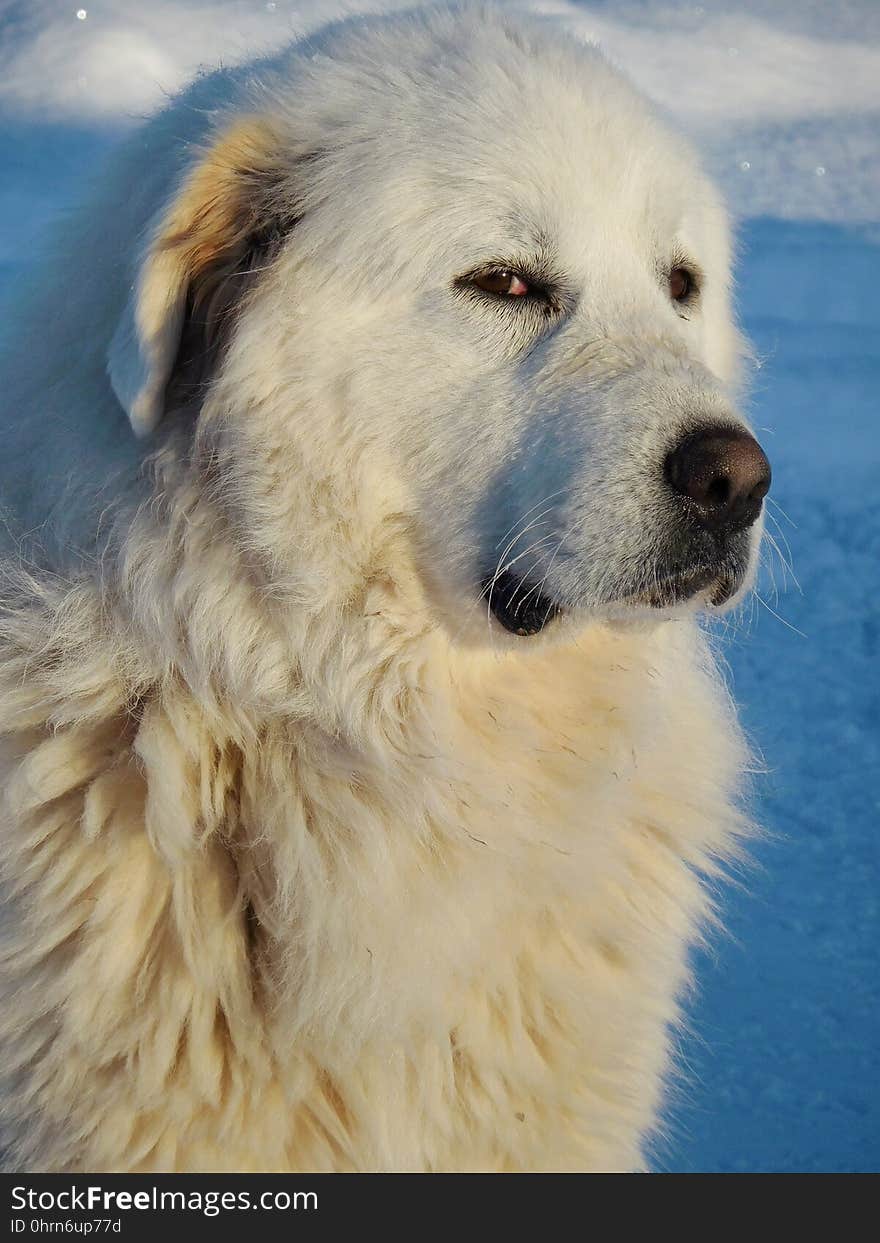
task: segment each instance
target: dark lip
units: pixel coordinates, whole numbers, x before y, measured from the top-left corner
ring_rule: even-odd
[[[560,613],[560,606],[548,596],[540,591],[539,586],[507,570],[497,577],[490,575],[482,582],[482,594],[496,620],[510,633],[528,638],[538,633]]]
[[[609,603],[646,606],[660,610],[683,604],[701,593],[707,597],[707,604],[714,608],[722,607],[738,590],[745,576],[745,567],[738,565],[697,566],[660,574],[648,585],[621,595]],[[483,580],[482,593],[492,614],[502,627],[510,633],[522,637],[530,637],[539,633],[563,612],[561,605],[541,591],[538,585],[507,570],[497,577],[490,575]]]
[[[648,586],[625,598],[635,603],[646,604],[653,608],[668,608],[686,602],[702,592],[708,594],[708,603],[714,607],[720,607],[735,594],[743,580],[744,572],[739,567],[721,566],[705,566],[677,571],[658,578]]]

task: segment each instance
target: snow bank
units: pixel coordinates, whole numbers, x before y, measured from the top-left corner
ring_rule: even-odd
[[[874,220],[880,195],[880,161],[876,160],[880,102],[880,7],[870,0],[830,5],[819,0],[749,0],[732,5],[721,0],[703,0],[702,4],[665,4],[652,0],[583,4],[561,0],[540,0],[523,6],[564,19],[577,36],[599,42],[636,83],[695,137],[740,214],[832,220]],[[348,4],[327,0],[101,0],[78,7],[63,0],[34,0],[8,5],[0,30],[0,108],[10,117],[69,123],[119,122],[151,111],[203,66],[233,61],[279,46],[328,19],[348,12],[408,7],[394,0]]]

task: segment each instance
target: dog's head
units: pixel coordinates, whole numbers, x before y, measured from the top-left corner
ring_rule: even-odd
[[[457,634],[533,635],[547,626],[730,604],[748,585],[754,563],[770,466],[732,402],[741,346],[729,307],[729,247],[725,212],[687,146],[669,134],[601,55],[530,20],[479,10],[444,10],[342,26],[248,75],[227,75],[197,89],[224,99],[199,152],[156,221],[109,358],[112,382],[138,433],[158,435],[185,410],[196,412],[196,454],[257,564],[307,597],[309,573],[352,594],[358,577],[375,575],[382,530],[403,543],[426,609]]]

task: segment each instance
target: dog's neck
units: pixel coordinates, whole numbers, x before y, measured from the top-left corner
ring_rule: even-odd
[[[360,1053],[345,1037],[383,1046],[430,1031],[443,1034],[473,988],[486,999],[502,972],[515,970],[524,942],[560,945],[586,920],[591,938],[604,938],[597,887],[623,883],[645,833],[661,842],[657,856],[703,868],[716,841],[724,848],[732,824],[724,781],[696,810],[645,793],[670,784],[653,771],[669,752],[669,733],[683,732],[682,766],[687,771],[687,739],[715,713],[694,661],[694,633],[667,626],[652,638],[585,630],[576,643],[501,655],[456,649],[432,629],[364,669],[346,704],[355,727],[339,732],[312,686],[299,687],[284,640],[246,594],[207,602],[188,596],[185,557],[165,584],[172,601],[213,627],[213,650],[197,632],[167,636],[177,658],[156,664],[160,629],[136,632],[124,592],[102,595],[93,580],[47,586],[22,581],[22,605],[9,607],[0,627],[0,709],[10,822],[20,826],[8,847],[23,875],[38,877],[29,863],[58,826],[79,844],[82,886],[105,894],[109,938],[127,902],[114,888],[114,860],[124,860],[150,911],[138,934],[172,946],[173,971],[188,979],[213,1040],[215,1016],[236,1016],[226,1038],[245,1057],[269,1047],[280,1066],[294,1045],[329,1069]],[[34,944],[51,946],[56,916],[38,886],[28,908]],[[91,905],[74,903],[61,922],[91,945],[104,925],[86,925]],[[131,573],[127,582],[143,618],[158,586]],[[251,640],[237,664],[221,648],[228,627]],[[198,537],[202,556],[217,555],[230,583],[228,551]],[[634,806],[656,802],[656,824],[634,823]],[[146,946],[132,946],[132,971],[144,958]]]

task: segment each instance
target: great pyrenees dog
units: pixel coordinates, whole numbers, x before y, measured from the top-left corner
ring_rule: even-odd
[[[691,946],[711,912],[711,881],[749,827],[740,803],[748,756],[698,615],[733,605],[751,584],[770,467],[734,403],[743,343],[731,319],[726,212],[688,150],[598,52],[541,20],[497,8],[439,8],[339,23],[270,59],[204,77],[132,137],[4,317],[0,711],[4,904],[1,1072],[6,1155],[11,1168],[62,1171],[627,1171],[645,1168],[662,1109]]]

